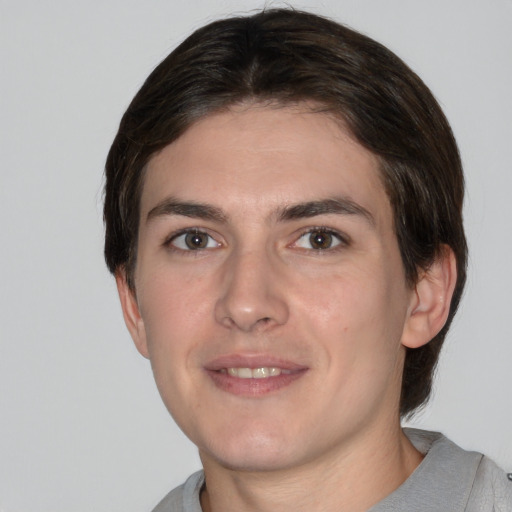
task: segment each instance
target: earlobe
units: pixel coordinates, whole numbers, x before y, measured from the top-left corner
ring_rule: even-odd
[[[409,348],[417,348],[424,345],[434,338],[444,326],[448,317],[452,298],[456,282],[457,274],[455,257],[452,249],[448,246],[444,245],[435,261],[428,269],[424,270],[415,286],[402,338],[402,344]]]
[[[124,318],[126,325],[135,344],[137,349],[144,357],[149,358],[145,328],[143,320],[141,316],[135,293],[130,287],[127,281],[125,269],[121,269],[116,272],[115,278]]]

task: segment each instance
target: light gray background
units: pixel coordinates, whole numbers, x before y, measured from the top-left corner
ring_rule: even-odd
[[[0,268],[0,512],[132,512],[148,510],[171,488],[200,466],[194,449],[175,426],[158,398],[148,362],[138,355],[124,327],[112,277],[107,274],[102,258],[101,190],[103,162],[124,109],[151,69],[194,28],[218,17],[264,6],[263,1],[205,0],[201,1],[143,0],[80,1],[0,0],[1,73]],[[405,59],[425,80],[442,104],[458,139],[466,168],[468,193],[465,212],[471,252],[469,282],[464,302],[443,354],[433,402],[413,423],[444,431],[463,446],[486,452],[512,471],[512,404],[509,374],[512,359],[511,294],[512,210],[511,206],[512,86],[512,0],[422,0],[309,0],[289,3],[337,18],[383,42]]]

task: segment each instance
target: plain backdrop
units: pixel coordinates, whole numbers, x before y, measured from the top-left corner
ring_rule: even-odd
[[[151,69],[194,29],[218,17],[264,7],[263,1],[207,0],[108,0],[101,2],[61,0],[0,0],[1,73],[0,82],[1,163],[0,176],[0,512],[137,512],[151,509],[159,499],[200,465],[194,448],[176,427],[159,399],[148,362],[137,353],[124,327],[113,280],[104,267],[102,252],[102,176],[105,157],[125,108]],[[445,432],[463,447],[486,452],[507,470],[512,470],[512,406],[510,376],[512,357],[512,212],[510,195],[512,188],[512,0],[383,0],[308,0],[288,3],[333,17],[385,43],[420,74],[442,104],[458,139],[467,175],[466,225],[471,254],[468,285],[462,306],[444,350],[432,403],[411,423]]]

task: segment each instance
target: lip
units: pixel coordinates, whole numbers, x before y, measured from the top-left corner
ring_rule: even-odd
[[[265,354],[229,354],[213,359],[204,366],[205,371],[217,388],[234,395],[249,397],[262,397],[269,394],[273,394],[297,381],[307,373],[308,367],[292,361]],[[286,371],[286,373],[262,379],[253,378],[243,379],[220,371],[228,368],[265,368],[279,368]]]

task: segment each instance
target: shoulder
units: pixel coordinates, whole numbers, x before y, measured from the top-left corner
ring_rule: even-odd
[[[489,458],[479,453],[464,450],[441,434],[433,432],[427,432],[412,429],[406,432],[411,441],[421,451],[426,454],[426,458],[430,463],[426,469],[429,469],[428,473],[434,478],[442,475],[443,480],[452,488],[445,498],[457,496],[460,509],[466,512],[512,512],[512,481],[507,473],[499,467]]]
[[[512,512],[512,475],[508,475],[490,459],[484,456],[481,461],[478,467],[470,497],[468,503],[468,512],[486,510],[494,512]]]
[[[479,453],[464,450],[441,434],[413,429],[404,429],[405,433],[417,450],[424,454],[423,461],[408,479],[393,493],[370,510],[374,512],[396,512],[400,510],[427,510],[431,512],[506,512],[512,512],[512,482],[508,479],[507,474],[488,458]]]
[[[174,489],[163,498],[153,510],[153,512],[201,512],[200,499],[200,491],[204,481],[204,476],[202,471],[198,471],[190,476],[184,484]]]

